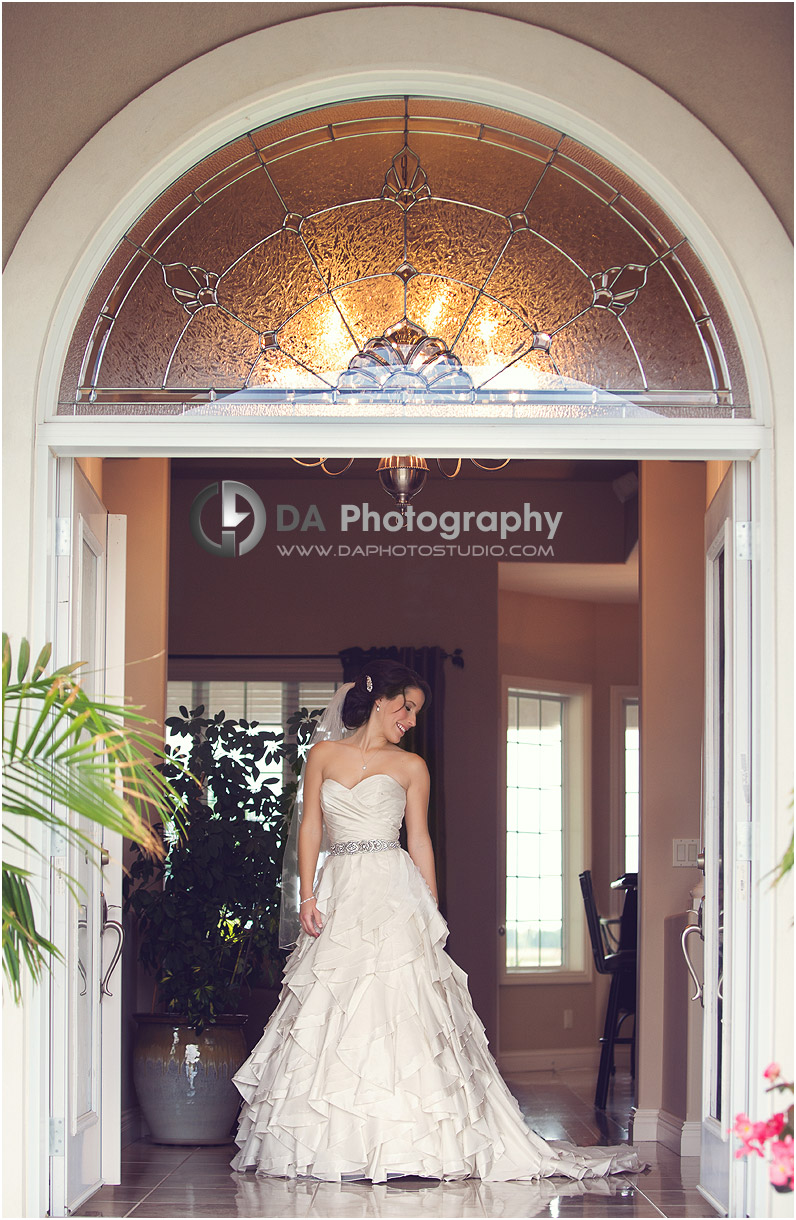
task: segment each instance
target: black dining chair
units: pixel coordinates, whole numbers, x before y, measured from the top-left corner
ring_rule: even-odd
[[[614,1049],[616,1045],[631,1045],[631,1075],[635,1079],[636,952],[634,948],[607,952],[601,925],[594,897],[591,872],[587,870],[579,875],[591,945],[596,969],[599,973],[612,975],[603,1034],[600,1039],[601,1053],[594,1104],[597,1109],[605,1110],[610,1077],[614,1071]],[[620,1036],[621,1027],[629,1016],[633,1017],[633,1036]]]

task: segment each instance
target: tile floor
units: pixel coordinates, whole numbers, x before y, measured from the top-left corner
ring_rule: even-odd
[[[658,1144],[642,1144],[638,1147],[651,1166],[643,1174],[614,1177],[585,1184],[555,1180],[538,1183],[485,1183],[475,1180],[445,1183],[408,1178],[380,1185],[279,1180],[232,1173],[228,1166],[235,1147],[164,1147],[142,1140],[123,1149],[122,1185],[103,1187],[76,1212],[76,1216],[185,1217],[337,1217],[456,1218],[596,1217],[606,1220],[628,1217],[712,1217],[716,1214],[697,1192],[698,1158],[680,1158]],[[526,1073],[508,1081],[533,1129],[547,1139],[566,1139],[581,1145],[621,1142],[627,1138],[627,1122],[631,1104],[630,1081],[617,1074],[605,1114],[593,1109],[594,1076],[591,1072]]]

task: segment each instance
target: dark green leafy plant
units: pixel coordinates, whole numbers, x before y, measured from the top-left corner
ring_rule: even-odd
[[[150,728],[152,722],[131,706],[118,706],[89,696],[80,684],[80,661],[45,674],[53,648],[47,643],[32,665],[28,640],[20,641],[15,676],[10,641],[4,632],[2,671],[3,723],[3,908],[2,923],[3,969],[15,1002],[20,1003],[23,970],[38,983],[53,957],[62,959],[62,954],[36,927],[31,897],[35,874],[14,858],[14,849],[46,859],[30,837],[34,823],[59,832],[69,844],[85,849],[98,866],[99,847],[88,831],[87,822],[118,832],[136,842],[142,858],[163,852],[162,842],[150,824],[150,814],[172,818],[178,795],[154,763],[165,755]],[[66,873],[64,879],[74,897],[78,897],[79,883]]]
[[[205,719],[203,706],[189,712],[181,706],[180,716],[168,719],[167,726],[185,742],[184,748],[171,747],[177,765],[164,764],[164,775],[179,793],[185,830],[167,839],[165,860],[155,861],[138,852],[125,883],[125,908],[134,910],[139,920],[141,962],[155,977],[155,1005],[186,1018],[198,1032],[222,1014],[238,1012],[242,992],[254,982],[276,984],[285,959],[278,946],[280,883],[285,830],[295,797],[295,780],[281,796],[274,790],[275,778],[261,775],[261,765],[280,764],[286,757],[294,769],[301,766],[301,746],[311,731],[312,715],[303,709],[290,720],[290,732],[298,732],[298,744],[285,743],[283,734],[264,729],[255,722],[228,720],[223,712]],[[184,768],[200,782],[187,778]]]

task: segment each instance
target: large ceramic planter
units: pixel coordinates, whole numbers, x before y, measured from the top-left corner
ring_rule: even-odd
[[[134,1081],[137,1094],[154,1143],[184,1145],[204,1145],[226,1143],[229,1139],[242,1099],[231,1079],[248,1055],[243,1027],[246,1015],[224,1015],[198,1035],[184,1019],[162,1014],[134,1014],[138,1027],[134,1051]]]

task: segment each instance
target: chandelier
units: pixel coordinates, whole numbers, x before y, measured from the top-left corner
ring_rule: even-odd
[[[371,339],[353,356],[336,383],[338,391],[353,393],[399,394],[404,398],[436,391],[471,393],[474,383],[457,356],[451,352],[441,339],[429,336],[423,328],[405,318],[388,328],[381,337]],[[424,458],[412,455],[394,455],[380,459],[377,468],[380,484],[395,501],[401,514],[405,518],[409,503],[423,488],[430,468]],[[339,470],[329,469],[326,457],[310,460],[293,458],[297,464],[307,467],[320,467],[329,477],[339,477],[349,469],[354,459],[348,459]],[[455,478],[461,468],[461,459],[457,459],[453,471],[445,470],[441,459],[437,459],[438,468],[446,478]],[[481,469],[492,471],[502,469],[510,458],[488,467],[475,459],[469,459]]]

